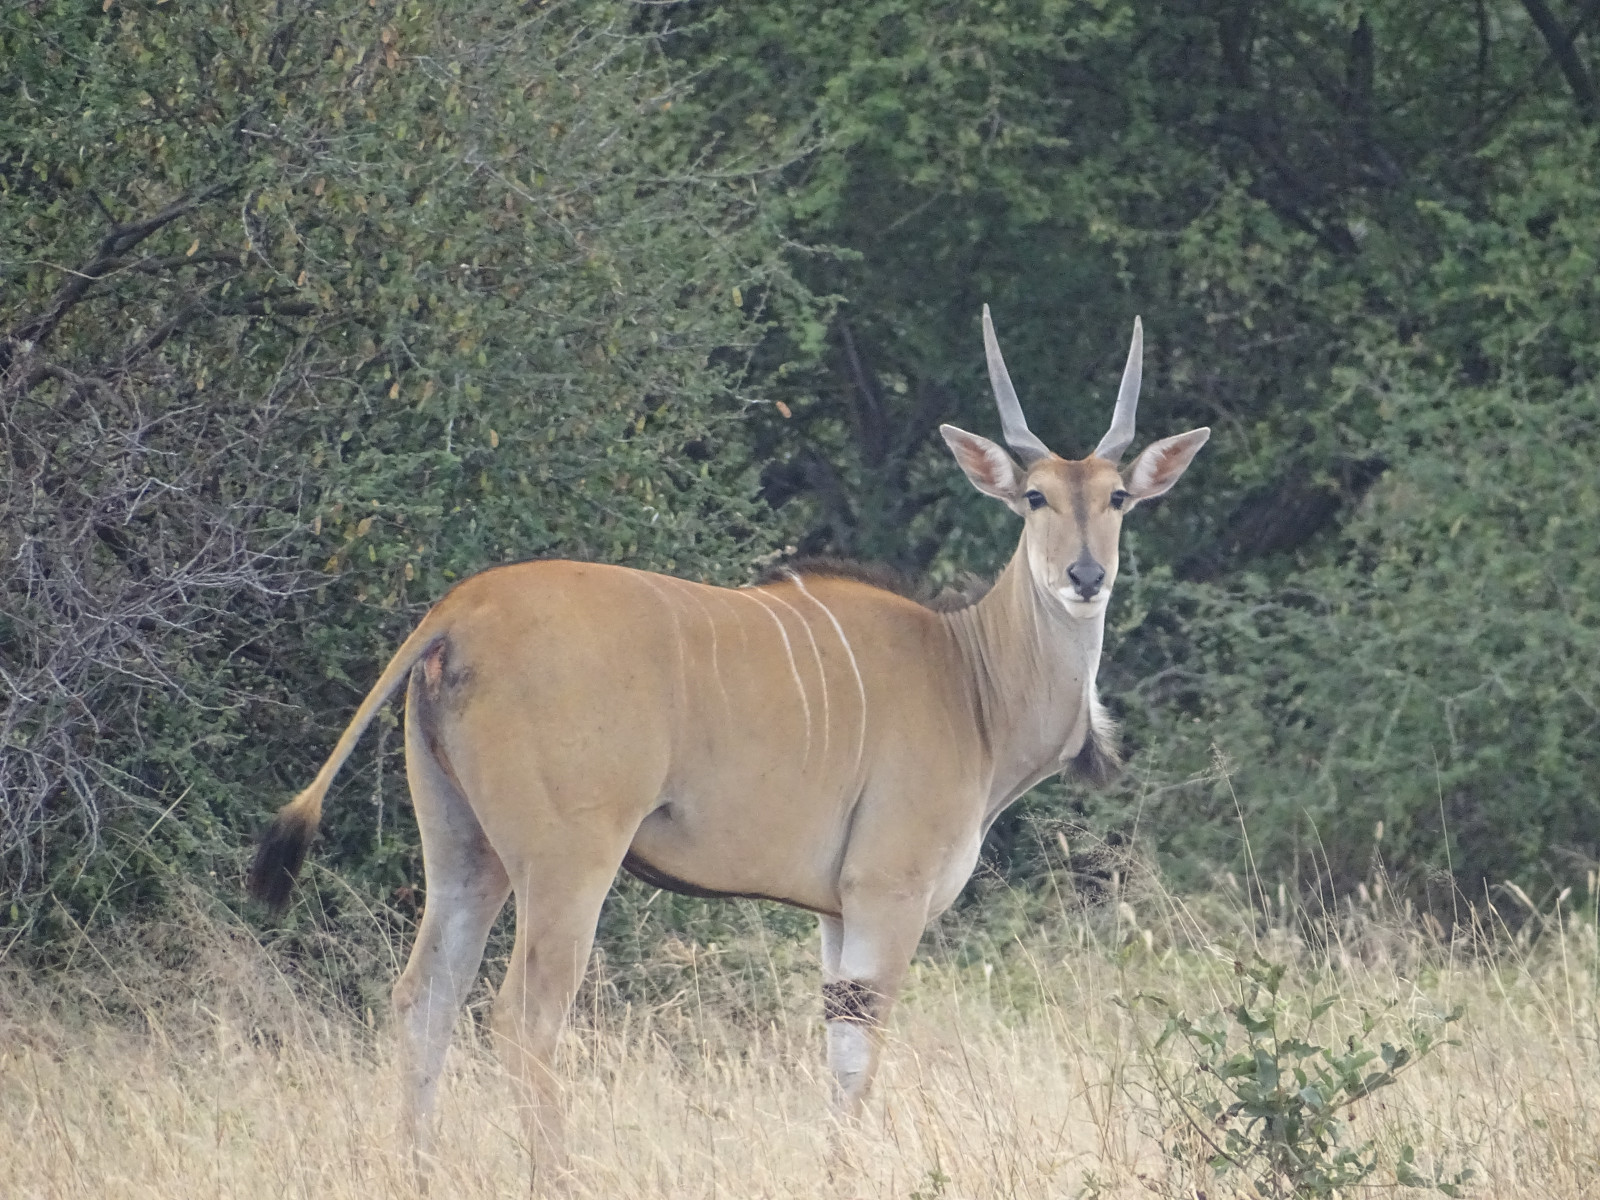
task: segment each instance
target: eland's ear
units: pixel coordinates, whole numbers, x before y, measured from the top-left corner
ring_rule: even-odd
[[[1123,473],[1130,500],[1134,503],[1163,494],[1176,483],[1210,436],[1210,428],[1203,427],[1157,441],[1146,448]]]
[[[1026,511],[1022,499],[1024,474],[1011,456],[995,442],[944,423],[939,430],[968,479],[978,490],[1002,501],[1019,513]]]

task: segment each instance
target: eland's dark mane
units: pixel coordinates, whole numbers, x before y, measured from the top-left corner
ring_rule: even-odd
[[[899,595],[933,611],[944,613],[962,610],[976,604],[991,588],[992,582],[969,572],[960,576],[954,586],[947,586],[934,595],[928,585],[891,566],[832,556],[807,556],[780,562],[765,569],[756,580],[757,585],[780,583],[792,574],[807,578],[847,579]]]

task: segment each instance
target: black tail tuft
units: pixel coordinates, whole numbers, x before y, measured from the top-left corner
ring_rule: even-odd
[[[261,901],[274,911],[281,911],[286,907],[295,878],[303,863],[316,827],[298,814],[281,812],[262,838],[247,878],[247,889],[250,895]]]

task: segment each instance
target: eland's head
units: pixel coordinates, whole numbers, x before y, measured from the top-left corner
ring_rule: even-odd
[[[1092,454],[1081,460],[1067,460],[1053,453],[1029,430],[1003,359],[986,305],[982,321],[989,375],[1001,417],[1002,433],[1012,454],[990,440],[946,424],[940,430],[968,478],[981,491],[1002,501],[1025,519],[1023,545],[1030,574],[1037,589],[1070,617],[1085,619],[1103,614],[1116,578],[1122,517],[1141,501],[1163,494],[1175,484],[1211,433],[1205,427],[1153,442],[1124,469],[1118,463],[1133,440],[1142,369],[1142,325],[1136,317],[1132,341],[1110,428]]]

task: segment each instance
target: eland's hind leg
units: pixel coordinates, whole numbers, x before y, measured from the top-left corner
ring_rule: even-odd
[[[517,905],[517,938],[494,1009],[493,1024],[501,1057],[519,1082],[531,1161],[530,1179],[535,1190],[562,1190],[567,1174],[562,1145],[562,1092],[553,1069],[556,1045],[568,1009],[585,974],[600,909],[641,822],[661,798],[671,749],[665,725],[652,710],[607,693],[586,704],[582,695],[548,699],[546,688],[567,688],[570,664],[553,651],[527,672],[542,686],[523,688],[518,674],[483,675],[482,693],[470,702],[454,731],[462,746],[460,776],[476,813],[510,879]]]
[[[632,835],[613,833],[609,836],[576,820],[544,827],[545,841],[536,857],[512,865],[517,905],[517,936],[492,1019],[507,1068],[517,1077],[523,1092],[533,1188],[562,1188],[567,1169],[564,1146],[564,1105],[561,1087],[553,1069],[556,1046],[567,1012],[586,972],[600,910]]]
[[[430,1119],[444,1060],[456,1020],[480,965],[487,934],[510,891],[510,880],[464,796],[428,746],[424,726],[428,718],[426,703],[414,686],[408,696],[405,745],[408,778],[423,848],[426,885],[424,914],[407,966],[393,990],[404,1077],[402,1137],[408,1142],[419,1178],[425,1170]]]

